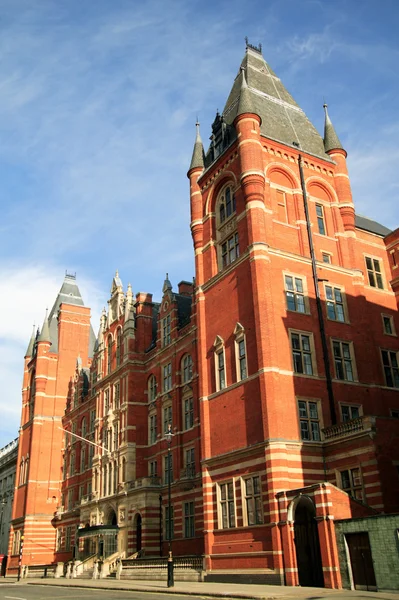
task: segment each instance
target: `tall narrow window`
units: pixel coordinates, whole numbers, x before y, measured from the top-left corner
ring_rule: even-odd
[[[298,404],[299,416],[301,439],[305,441],[320,441],[320,427],[317,402],[304,400],[298,400]]]
[[[393,336],[396,335],[395,332],[393,317],[389,315],[384,315],[383,313],[382,317],[383,323],[383,330],[384,334]]]
[[[84,416],[81,422],[81,436],[84,438],[86,438],[87,432],[86,418]]]
[[[194,423],[194,413],[193,398],[192,397],[184,399],[184,429],[187,430],[193,427]]]
[[[219,267],[222,269],[234,262],[238,257],[240,253],[239,246],[238,234],[236,230],[236,222],[235,215],[236,209],[235,198],[231,186],[226,186],[222,191],[217,201],[217,225],[218,255]]]
[[[340,288],[327,285],[325,287],[326,294],[326,298],[327,314],[329,319],[337,321],[344,322],[345,321],[344,300],[342,292]]]
[[[337,379],[341,380],[350,381],[354,381],[354,374],[352,353],[351,352],[352,348],[350,343],[343,342],[333,340],[333,351],[336,375]]]
[[[116,365],[119,366],[122,362],[123,356],[122,337],[122,333],[121,328],[118,328],[117,332],[116,345]]]
[[[165,392],[169,391],[172,387],[172,367],[171,363],[169,363],[163,367],[163,391]]]
[[[218,379],[218,383],[219,389],[224,389],[225,387],[225,371],[224,356],[224,352],[222,351],[217,354],[218,369],[218,373],[217,375]]]
[[[184,536],[187,538],[194,537],[195,533],[194,505],[193,501],[189,502],[184,502]]]
[[[233,481],[225,483],[219,485],[220,507],[220,528],[226,529],[227,528],[235,528],[235,505],[234,494]]]
[[[164,434],[168,433],[169,430],[169,426],[172,426],[172,405],[168,405],[163,408],[163,430]]]
[[[172,506],[170,506],[165,507],[165,539],[168,540],[172,540],[174,537],[174,507]]]
[[[224,221],[230,217],[236,210],[236,206],[235,197],[232,191],[232,188],[228,186],[224,190],[221,195],[219,202],[219,221],[221,225]]]
[[[162,321],[162,345],[165,346],[171,343],[171,317],[169,313]]]
[[[158,471],[157,460],[153,461],[152,460],[149,464],[149,474],[151,478],[156,478],[158,475]]]
[[[311,335],[291,332],[291,341],[293,357],[294,371],[299,374],[313,375],[314,370],[312,360],[312,352]]]
[[[239,250],[239,242],[238,233],[236,233],[229,237],[226,241],[222,243],[221,249],[222,263],[223,268],[234,262],[238,257],[240,253]]]
[[[216,390],[217,391],[223,390],[226,386],[225,358],[224,349],[224,343],[221,337],[217,336],[214,343],[215,353],[214,355],[215,359]]]
[[[112,361],[112,337],[110,336],[108,336],[107,353],[107,374],[109,374],[111,373]]]
[[[234,331],[235,339],[235,347],[236,367],[236,371],[237,381],[243,380],[247,378],[247,365],[246,346],[245,331],[243,326],[239,323],[237,323]]]
[[[107,415],[110,409],[110,392],[109,388],[105,390],[104,395],[104,414]]]
[[[288,219],[287,218],[286,194],[281,190],[276,190],[277,206],[277,219],[281,222],[282,222],[286,223]]]
[[[246,519],[246,524],[249,526],[263,523],[263,518],[261,496],[260,476],[252,476],[244,479],[245,493]]]
[[[285,289],[287,308],[289,310],[302,313],[306,313],[304,286],[302,278],[288,275],[285,275]]]
[[[152,414],[149,418],[149,441],[151,445],[157,441],[157,418],[156,414]]]
[[[156,379],[154,375],[151,375],[148,382],[148,392],[149,402],[154,402],[156,398],[157,392],[157,384]]]
[[[316,204],[316,211],[318,228],[318,232],[322,235],[326,235],[325,221],[324,218],[324,210],[322,205],[318,204]]]
[[[185,383],[191,380],[193,375],[192,368],[192,357],[189,355],[185,355],[183,358],[182,365],[183,369],[183,383]]]
[[[399,388],[399,374],[398,353],[393,351],[385,350],[381,350],[382,359],[385,378],[386,385],[389,387]]]
[[[173,457],[171,453],[168,453],[164,458],[164,483],[167,484],[170,482],[172,483],[173,481]]]
[[[190,448],[185,451],[185,460],[186,476],[189,478],[195,477],[196,472],[195,461],[195,452],[194,448]]]
[[[365,257],[368,279],[370,287],[375,287],[380,289],[384,289],[380,260],[373,258],[369,257]]]
[[[114,407],[115,409],[119,409],[120,405],[120,384],[118,381],[114,386]]]

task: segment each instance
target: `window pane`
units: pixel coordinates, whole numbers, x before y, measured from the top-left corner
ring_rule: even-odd
[[[290,276],[285,276],[286,289],[290,291],[294,291],[293,280],[294,279]]]
[[[299,413],[300,417],[307,418],[307,403],[303,401],[299,401],[298,403],[299,409]]]
[[[311,422],[312,438],[315,441],[320,441],[320,433],[319,426],[318,422]]]
[[[317,404],[314,402],[309,402],[309,415],[311,419],[317,419],[318,417]]]

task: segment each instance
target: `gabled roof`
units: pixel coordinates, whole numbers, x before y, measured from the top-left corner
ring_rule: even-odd
[[[238,113],[240,98],[242,78],[240,74],[242,69],[244,70],[253,109],[262,119],[261,132],[265,137],[295,147],[298,143],[303,151],[320,157],[331,162],[331,158],[325,153],[323,139],[276,75],[264,59],[261,52],[248,46],[246,52],[223,111],[223,117],[227,125],[231,125]]]
[[[393,230],[391,230],[379,223],[367,217],[361,215],[355,214],[355,227],[383,237],[388,235]]]

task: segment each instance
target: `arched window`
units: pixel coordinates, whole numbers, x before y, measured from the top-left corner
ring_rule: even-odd
[[[107,374],[110,374],[111,372],[112,358],[112,335],[108,336],[107,351]]]
[[[183,357],[182,364],[182,375],[183,383],[185,383],[191,380],[193,375],[192,368],[192,359],[191,355],[186,355]]]
[[[116,341],[116,365],[119,367],[122,362],[123,358],[123,351],[122,336],[122,332],[121,328],[118,328],[117,332]]]
[[[81,436],[84,438],[86,438],[87,432],[87,426],[86,419],[87,418],[83,417],[81,423]]]
[[[157,384],[156,379],[154,375],[151,375],[148,381],[148,401],[151,402],[155,401],[157,393]]]
[[[231,185],[228,185],[223,188],[218,197],[216,206],[217,220],[218,261],[219,269],[222,270],[236,260],[240,254],[239,241],[236,220],[236,205],[234,193]]]
[[[225,355],[224,340],[219,336],[217,336],[214,343],[215,372],[216,391],[220,391],[224,389],[227,385],[226,380]]]
[[[245,331],[243,327],[240,323],[237,323],[234,331],[235,341],[236,373],[237,381],[241,381],[247,378],[247,361],[246,340]]]

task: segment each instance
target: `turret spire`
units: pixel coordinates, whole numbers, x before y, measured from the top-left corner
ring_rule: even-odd
[[[25,356],[26,357],[32,357],[33,355],[35,341],[36,337],[35,329],[35,325],[34,323],[32,333],[27,350]]]
[[[343,147],[336,133],[333,125],[329,116],[326,103],[324,103],[323,107],[325,111],[325,116],[324,139],[324,146],[327,153],[333,150],[339,149],[343,150]]]
[[[164,282],[162,290],[164,294],[168,291],[172,291],[172,285],[169,279],[168,274],[169,273],[166,273],[166,277]]]
[[[51,343],[50,339],[50,335],[48,319],[48,309],[46,309],[46,313],[41,332],[38,338],[38,342],[47,342]]]
[[[196,168],[204,168],[204,150],[202,140],[200,134],[200,125],[197,118],[196,127],[196,137],[192,157],[189,170]]]

